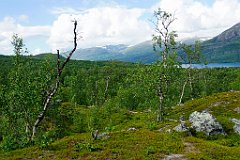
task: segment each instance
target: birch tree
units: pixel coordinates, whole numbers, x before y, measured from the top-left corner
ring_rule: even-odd
[[[175,54],[176,44],[175,39],[177,36],[176,32],[170,30],[172,24],[175,20],[175,16],[165,11],[163,11],[159,8],[158,10],[154,12],[154,15],[155,19],[153,23],[155,27],[155,33],[152,40],[153,42],[153,48],[157,53],[161,55],[161,61],[156,64],[156,67],[159,69],[158,74],[158,78],[156,84],[156,93],[159,98],[159,104],[157,116],[157,121],[159,122],[163,121],[163,117],[164,113],[165,103],[168,91],[172,76],[171,72],[173,71],[172,69],[176,68]]]

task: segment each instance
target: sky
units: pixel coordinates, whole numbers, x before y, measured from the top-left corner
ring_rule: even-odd
[[[151,21],[154,20],[153,12],[159,8],[170,13],[173,13],[176,19],[173,24],[171,29],[177,31],[178,35],[178,40],[182,40],[190,38],[209,38],[214,37],[235,24],[240,22],[240,0],[0,0],[0,54],[8,55],[13,54],[11,43],[12,35],[15,33],[22,37],[26,48],[28,48],[29,53],[33,55],[46,52],[51,52],[55,53],[58,48],[62,53],[73,47],[73,20],[78,20],[78,48],[84,48],[114,44],[120,44],[133,45],[147,40],[151,40],[152,34],[154,34],[154,28]]]

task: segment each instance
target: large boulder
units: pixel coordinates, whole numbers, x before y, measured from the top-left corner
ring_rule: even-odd
[[[233,118],[230,120],[235,124],[233,128],[235,132],[236,133],[240,134],[240,120]]]
[[[205,132],[205,134],[209,136],[212,135],[225,134],[224,130],[223,129],[221,124],[217,121],[215,117],[206,110],[205,110],[201,112],[194,111],[189,117],[189,121],[191,124],[191,128],[198,132],[200,131]]]

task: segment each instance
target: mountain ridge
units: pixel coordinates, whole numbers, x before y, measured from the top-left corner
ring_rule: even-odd
[[[124,44],[116,45],[108,45],[116,49],[114,50],[109,49],[105,46],[97,48],[95,47],[84,49],[78,49],[72,59],[81,60],[90,60],[94,61],[109,60],[115,60],[129,62],[152,63],[160,59],[160,55],[159,55],[153,51],[152,42],[150,41],[145,41],[143,42],[132,46],[122,45]],[[240,62],[240,23],[235,24],[235,25],[216,36],[210,39],[202,41],[202,52],[204,57],[208,63],[215,63]],[[196,38],[192,38],[183,41],[182,43],[192,44]],[[122,46],[120,50],[119,46]],[[179,54],[182,51],[178,51]]]

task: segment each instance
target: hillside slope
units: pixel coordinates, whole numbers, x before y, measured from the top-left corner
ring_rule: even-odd
[[[168,111],[169,114],[164,123],[155,123],[155,113],[149,112],[134,112],[122,111],[116,112],[114,116],[118,119],[119,123],[111,130],[100,131],[107,135],[105,138],[93,141],[89,133],[77,133],[54,142],[45,148],[41,148],[35,146],[10,152],[0,153],[0,159],[160,159],[173,157],[177,157],[183,159],[229,159],[227,160],[239,159],[240,155],[240,135],[237,135],[232,132],[233,125],[228,118],[235,118],[240,119],[240,114],[237,109],[240,103],[240,92],[226,92],[187,102],[182,106],[178,106],[173,108]],[[178,124],[178,120],[180,115],[187,117],[194,111],[199,111],[208,109],[217,119],[223,126],[228,135],[216,137],[207,137],[201,134],[194,136],[190,136],[185,133],[179,133],[172,131],[172,128]],[[87,112],[85,108],[82,112]]]

